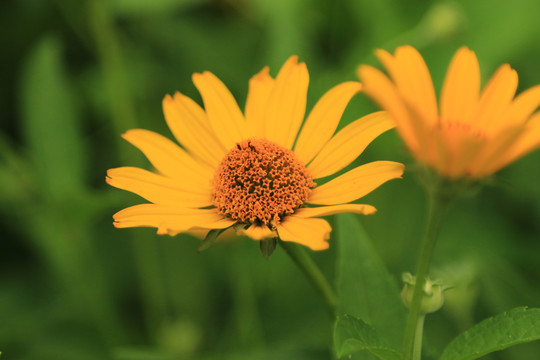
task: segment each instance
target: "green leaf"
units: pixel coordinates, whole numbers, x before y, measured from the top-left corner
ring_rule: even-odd
[[[337,269],[338,314],[349,314],[361,319],[373,326],[377,332],[386,338],[391,346],[397,347],[401,345],[402,334],[405,316],[405,308],[401,301],[398,288],[394,279],[387,270],[363,228],[354,216],[350,214],[337,215],[338,264]]]
[[[338,357],[352,354],[356,352],[365,350],[370,352],[382,360],[400,360],[401,354],[397,351],[388,347],[385,341],[377,333],[372,327],[361,320],[349,315],[339,316],[336,322],[334,332],[334,344]]]
[[[224,228],[226,229],[214,229],[210,230],[202,241],[197,251],[199,252],[203,251],[207,249],[217,240],[218,236],[229,228]]]
[[[277,238],[267,238],[259,241],[260,249],[261,253],[266,259],[270,259],[269,258],[275,250],[277,245]]]
[[[127,347],[125,348],[119,348],[113,349],[112,354],[112,358],[115,360],[174,360],[179,358],[177,354],[158,349],[146,348]]]
[[[23,68],[21,92],[21,112],[23,116],[23,127],[25,140],[29,151],[30,160],[34,163],[42,189],[42,193],[56,199],[61,198],[68,198],[81,192],[85,176],[84,171],[85,160],[83,154],[79,112],[73,94],[77,93],[72,87],[64,70],[62,59],[62,45],[58,38],[51,36],[44,36],[30,52]]]
[[[9,140],[7,136],[0,132],[0,202],[6,211],[10,212],[10,205],[16,205],[20,207],[25,206],[35,206],[35,200],[32,196],[36,193],[35,188],[35,178],[31,164],[17,152],[17,150]]]
[[[112,0],[109,4],[116,15],[140,17],[157,14],[169,14],[180,11],[209,2],[210,1],[192,0],[156,0],[152,1],[140,0]]]
[[[457,336],[444,350],[440,360],[470,360],[477,359],[487,354],[507,348],[511,346],[540,339],[540,309],[536,308],[532,309],[522,307],[513,309],[485,320],[463,333]]]

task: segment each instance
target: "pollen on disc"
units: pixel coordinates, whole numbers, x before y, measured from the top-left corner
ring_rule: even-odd
[[[239,143],[224,157],[215,174],[213,186],[212,199],[214,204],[222,214],[226,215],[239,222],[261,224],[275,227],[285,215],[289,215],[306,202],[312,189],[315,185],[310,174],[304,165],[298,161],[292,151],[265,139],[249,139]]]

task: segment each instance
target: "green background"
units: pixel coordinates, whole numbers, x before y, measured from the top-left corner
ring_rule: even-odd
[[[290,55],[296,54],[307,63],[311,78],[307,108],[332,86],[354,78],[359,63],[377,64],[372,50],[381,47],[392,51],[398,44],[412,44],[422,51],[438,90],[451,56],[463,44],[477,52],[484,82],[500,64],[507,62],[519,72],[519,92],[540,82],[540,3],[536,0],[493,1],[289,0],[109,0],[70,1],[9,0],[0,2],[1,46],[0,131],[0,349],[3,359],[118,359],[332,359],[330,320],[316,292],[280,248],[266,261],[253,241],[243,238],[218,244],[198,255],[199,240],[186,234],[174,238],[156,235],[153,229],[116,230],[112,225],[112,213],[142,201],[134,195],[105,185],[106,169],[121,166],[150,167],[140,152],[119,137],[130,128],[144,128],[170,136],[161,112],[161,98],[178,90],[200,102],[200,97],[191,81],[191,73],[210,70],[227,85],[243,107],[249,78],[267,64],[273,75]],[[432,274],[455,288],[447,292],[445,307],[426,321],[425,358],[435,358],[452,338],[482,319],[517,306],[540,307],[540,150],[499,171],[493,185],[454,206],[446,219],[435,256]],[[412,173],[406,172],[403,180],[392,181],[360,201],[376,205],[378,214],[360,219],[397,284],[402,272],[413,270],[424,214],[424,194]],[[376,160],[412,161],[393,130],[375,140],[355,164]],[[538,359],[540,344],[534,342],[491,355],[490,359]],[[361,95],[354,98],[345,113],[340,127],[377,108]],[[336,245],[328,251],[310,253],[329,278],[335,277]]]

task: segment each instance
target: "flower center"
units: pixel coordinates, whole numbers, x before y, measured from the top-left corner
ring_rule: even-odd
[[[456,121],[451,121],[447,120],[439,123],[439,130],[444,133],[460,135],[464,135],[472,137],[476,137],[482,139],[487,139],[488,135],[483,130],[476,127],[472,124],[465,123]]]
[[[283,216],[291,214],[307,200],[312,188],[316,186],[305,166],[298,161],[293,152],[270,141],[262,139],[248,139],[239,143],[224,157],[215,174],[213,186],[212,199],[219,212],[243,223],[250,223],[263,224],[274,228]]]

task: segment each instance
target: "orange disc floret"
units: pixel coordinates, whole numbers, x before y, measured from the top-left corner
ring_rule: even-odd
[[[291,214],[305,203],[311,191],[316,185],[305,166],[299,162],[292,151],[267,140],[261,139],[248,139],[237,144],[223,159],[216,172],[213,185],[212,200],[220,213],[224,214],[241,223],[258,224],[263,224],[273,228],[279,224],[281,217]]]
[[[440,121],[437,128],[440,133],[455,136],[461,135],[462,136],[468,136],[486,140],[488,139],[487,133],[480,128],[474,126],[474,124],[465,123],[457,121],[452,121],[446,120],[444,121]]]

